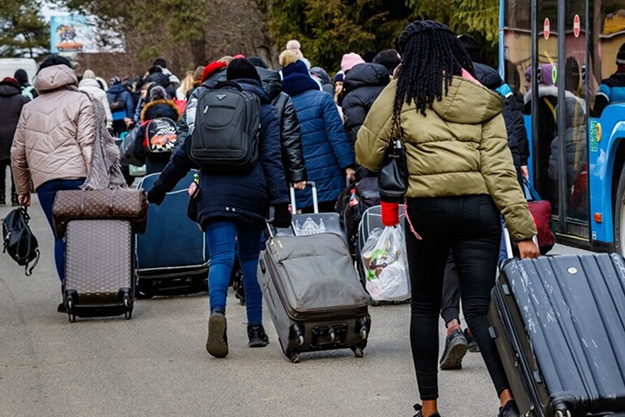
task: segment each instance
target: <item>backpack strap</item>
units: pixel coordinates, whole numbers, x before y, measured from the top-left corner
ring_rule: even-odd
[[[222,81],[215,85],[214,89],[220,89],[226,87],[233,87],[237,89],[242,92],[243,90],[242,86],[239,84],[233,81]]]
[[[33,262],[29,270],[28,262],[25,266],[25,275],[27,276],[31,276],[34,269],[38,263],[40,258],[40,253],[39,249],[36,249],[35,252],[36,253],[36,257]]]

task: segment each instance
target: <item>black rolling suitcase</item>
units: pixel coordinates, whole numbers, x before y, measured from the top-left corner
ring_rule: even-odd
[[[503,267],[492,294],[492,303],[489,316],[492,325],[491,329],[516,401],[523,416],[540,417],[625,416],[625,263],[621,255],[590,254],[589,255],[544,257],[532,260],[510,259]]]
[[[302,352],[349,348],[360,358],[366,345],[371,322],[368,312],[369,296],[363,288],[352,262],[347,245],[341,237],[332,233],[323,233],[314,235],[270,237],[260,258],[258,279],[284,354],[294,363],[299,361]]]

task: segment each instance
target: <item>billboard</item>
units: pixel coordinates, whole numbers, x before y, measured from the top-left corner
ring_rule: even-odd
[[[58,15],[50,17],[50,51],[53,53],[75,53],[82,52],[87,53],[110,52],[123,52],[123,41],[120,35],[106,31],[107,46],[102,45],[98,40],[102,38],[102,34],[98,29],[95,19],[91,17],[80,15]]]

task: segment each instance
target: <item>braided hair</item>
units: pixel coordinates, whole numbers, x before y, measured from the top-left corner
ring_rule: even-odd
[[[394,115],[398,116],[404,103],[410,104],[414,101],[418,112],[425,116],[427,107],[431,109],[435,99],[441,102],[443,94],[447,95],[453,76],[461,76],[463,68],[475,77],[472,60],[455,35],[447,26],[437,22],[436,21],[415,21],[409,24],[400,35],[397,42],[398,48],[402,56],[402,63],[399,71],[393,109]]]

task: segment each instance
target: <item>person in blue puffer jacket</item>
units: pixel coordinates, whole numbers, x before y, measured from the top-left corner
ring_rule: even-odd
[[[283,78],[282,83],[283,91],[290,95],[300,123],[305,165],[309,181],[313,181],[317,184],[319,206],[320,212],[331,212],[339,195],[346,186],[346,176],[352,182],[355,178],[355,157],[346,135],[338,110],[331,95],[320,91],[319,86],[310,76],[304,61],[298,60],[282,68]],[[312,212],[313,203],[310,190],[298,191],[296,195],[298,208],[302,208],[302,212]]]
[[[281,160],[280,131],[277,116],[266,92],[262,89],[260,77],[254,66],[247,59],[235,59],[228,65],[227,78],[239,84],[244,90],[257,95],[261,102],[260,158],[251,171],[224,174],[212,173],[200,170],[199,179],[199,194],[194,199],[197,210],[197,221],[206,233],[211,263],[209,272],[210,312],[206,350],[214,357],[225,357],[228,353],[225,311],[228,285],[235,258],[236,244],[242,268],[247,310],[249,347],[265,347],[269,342],[262,324],[262,294],[257,279],[257,267],[260,249],[261,234],[269,214],[270,205],[275,207],[274,222],[275,227],[289,227],[291,222],[285,178]],[[183,145],[177,149],[148,194],[148,201],[157,204],[162,202],[167,192],[173,189],[177,182],[183,178],[194,165],[189,156],[191,136],[187,136]]]

